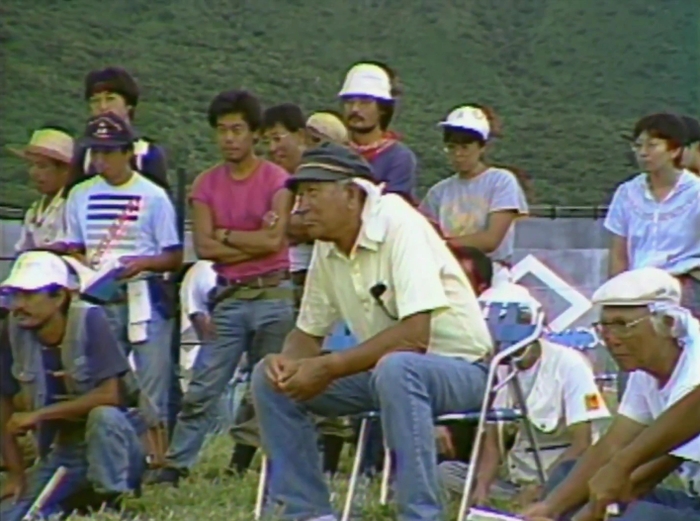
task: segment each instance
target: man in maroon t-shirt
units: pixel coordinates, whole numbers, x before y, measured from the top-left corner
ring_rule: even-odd
[[[199,258],[213,261],[218,283],[210,295],[210,314],[216,338],[201,345],[167,456],[167,468],[161,471],[158,481],[176,483],[194,464],[206,433],[209,415],[233,374],[244,352],[252,366],[268,354],[280,351],[285,337],[293,326],[293,291],[289,277],[289,256],[286,231],[292,204],[292,194],[284,187],[289,175],[283,168],[256,156],[253,147],[262,122],[262,109],[256,97],[245,91],[228,91],[215,97],[209,108],[209,124],[214,130],[223,161],[198,176],[191,190],[194,247]],[[250,403],[238,417],[232,433],[237,441],[232,463],[239,472],[247,469],[255,452],[256,432],[249,430],[253,411]]]

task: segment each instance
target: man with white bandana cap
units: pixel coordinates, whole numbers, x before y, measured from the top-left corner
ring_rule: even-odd
[[[268,356],[253,370],[252,390],[261,428],[262,443],[270,461],[270,504],[280,504],[284,519],[299,521],[335,520],[323,477],[310,414],[343,417],[379,409],[387,447],[395,454],[398,519],[402,521],[434,521],[444,514],[437,473],[436,448],[433,439],[433,416],[479,407],[485,391],[487,360],[493,345],[473,289],[454,256],[428,221],[397,194],[382,195],[372,181],[371,168],[355,151],[329,142],[306,152],[296,174],[287,182],[300,198],[299,208],[315,246],[296,328],[286,338],[282,354]],[[342,318],[359,342],[358,346],[321,356],[323,339]]]
[[[569,519],[572,512],[583,507],[574,518],[578,521],[598,520],[617,511],[623,521],[693,521],[700,520],[700,498],[697,493],[700,480],[700,416],[697,411],[700,401],[700,323],[679,305],[681,290],[678,280],[658,268],[643,268],[624,272],[612,278],[597,290],[592,298],[593,303],[601,307],[601,319],[597,326],[606,345],[619,365],[632,374],[613,424],[600,441],[586,452],[574,467],[562,468],[551,477],[547,498],[524,511],[528,519]],[[673,471],[680,471],[686,490],[672,490],[658,485]]]

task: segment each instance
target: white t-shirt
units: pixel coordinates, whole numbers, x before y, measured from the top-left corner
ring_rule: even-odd
[[[528,409],[528,418],[534,429],[545,472],[549,472],[556,461],[571,443],[568,428],[578,423],[591,422],[593,442],[598,438],[603,426],[602,420],[608,419],[610,414],[596,384],[594,375],[588,360],[574,349],[541,340],[542,355],[532,367],[518,372],[518,377]],[[514,444],[508,455],[507,470],[511,481],[518,484],[536,481],[536,469],[526,434],[521,424]],[[494,408],[513,408],[517,403],[509,385],[498,392],[494,401]],[[501,379],[509,372],[504,368]]]
[[[313,250],[313,244],[298,244],[289,248],[290,268],[290,272],[295,273],[301,271],[307,271],[309,267]]]
[[[671,407],[700,385],[700,339],[687,344],[683,350],[671,377],[664,387],[660,388],[656,379],[644,371],[636,371],[631,373],[618,413],[644,425],[649,425],[659,417],[663,412]],[[687,461],[681,468],[679,472],[689,494],[697,496],[700,491],[700,435],[684,445],[674,450],[670,454]]]
[[[85,249],[88,260],[95,263],[93,267],[97,269],[112,260],[124,256],[158,255],[170,249],[181,249],[181,243],[177,231],[174,207],[165,190],[135,171],[132,178],[121,186],[110,185],[100,176],[95,176],[81,183],[72,189],[65,204],[66,227],[64,241],[69,245],[79,246]]]
[[[191,378],[191,371],[199,351],[199,340],[189,317],[197,313],[203,313],[208,315],[208,294],[216,285],[216,273],[213,268],[213,261],[200,260],[194,263],[185,274],[180,289],[181,311],[181,342],[180,365],[182,369],[182,388],[186,390]]]
[[[180,294],[182,314],[181,326],[181,332],[184,332],[191,328],[190,316],[199,313],[208,314],[208,297],[210,292],[216,285],[217,275],[213,267],[214,263],[210,261],[200,260],[193,264],[191,268],[186,272],[181,285]]]

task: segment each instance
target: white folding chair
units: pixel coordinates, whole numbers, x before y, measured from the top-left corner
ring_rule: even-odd
[[[541,338],[544,327],[544,313],[539,309],[534,317],[528,317],[528,323],[522,323],[522,307],[516,303],[490,303],[487,308],[486,318],[494,343],[495,353],[490,362],[486,384],[486,389],[477,420],[477,430],[473,444],[458,515],[458,521],[464,521],[471,501],[471,497],[480,451],[486,428],[488,422],[523,420],[524,429],[533,454],[539,480],[543,485],[546,479],[539,449],[533,428],[530,422],[525,420],[527,413],[526,400],[517,376],[518,370],[513,359],[517,355],[526,347]],[[517,409],[492,410],[491,405],[498,391],[506,385],[510,385],[517,405]],[[445,421],[451,419],[473,420],[476,411],[468,411],[463,414],[442,415],[437,421]],[[510,370],[507,377],[498,382],[498,368],[506,364]]]

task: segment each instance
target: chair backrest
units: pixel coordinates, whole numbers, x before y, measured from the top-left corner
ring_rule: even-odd
[[[498,353],[519,344],[523,347],[539,338],[543,329],[544,319],[543,312],[538,314],[531,323],[523,323],[520,319],[523,309],[518,303],[497,303],[493,302],[485,305],[486,317],[486,322],[494,342],[494,351]]]

